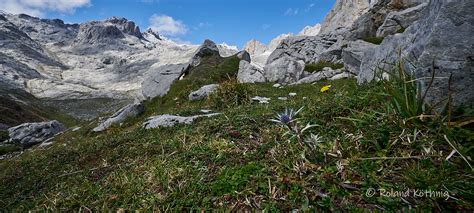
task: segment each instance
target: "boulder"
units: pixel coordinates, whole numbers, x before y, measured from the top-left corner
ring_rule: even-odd
[[[341,69],[334,70],[329,67],[325,67],[322,71],[314,73],[311,75],[307,77],[301,79],[296,82],[291,84],[291,85],[295,85],[307,83],[312,83],[318,81],[329,79],[339,74],[343,73],[343,70]]]
[[[190,101],[202,100],[203,99],[207,98],[209,95],[217,90],[219,86],[218,84],[209,84],[211,85],[206,85],[197,90],[190,93],[188,97]]]
[[[286,84],[293,83],[299,80],[303,74],[304,69],[305,65],[305,62],[301,60],[296,61],[291,58],[287,57],[283,57],[271,63],[266,65],[264,69],[264,77],[270,82],[276,82]]]
[[[197,66],[201,63],[201,59],[204,57],[215,55],[220,57],[219,49],[218,48],[216,44],[212,41],[208,39],[206,39],[202,45],[196,50],[193,56],[190,60],[189,64],[193,66]]]
[[[96,127],[92,130],[95,132],[100,132],[105,130],[114,124],[119,124],[123,122],[128,118],[131,118],[136,117],[143,113],[145,109],[143,103],[133,103],[135,104],[130,104],[124,107],[115,113]]]
[[[44,141],[53,137],[57,134],[64,131],[67,128],[59,122],[55,120],[46,122],[30,123],[25,123],[18,126],[12,127],[8,129],[10,140],[10,142],[21,145],[25,148],[27,148]]]
[[[170,127],[174,126],[178,124],[190,124],[196,119],[203,117],[211,117],[219,115],[221,113],[212,113],[210,114],[200,115],[185,117],[181,116],[171,115],[168,114],[150,117],[142,126],[145,129],[150,129],[162,127]]]
[[[408,27],[414,22],[420,19],[422,12],[429,3],[423,3],[401,11],[394,11],[389,13],[385,19],[383,23],[378,29],[376,33],[376,37],[385,37],[396,33],[399,31]]]
[[[243,50],[244,51],[240,51],[237,55],[237,56],[241,61],[243,61],[241,60],[246,61],[250,63],[251,61],[251,57],[249,53],[247,51]]]
[[[358,82],[363,83],[373,80],[375,76],[374,70],[377,66],[386,71],[391,69],[391,63],[396,62],[399,58],[397,50],[401,49],[401,56],[416,64],[416,68],[406,65],[415,74],[416,78],[420,79],[421,92],[424,92],[431,80],[432,73],[434,72],[436,79],[434,79],[432,88],[428,91],[427,102],[434,104],[439,103],[448,97],[448,92],[453,95],[453,105],[457,106],[463,103],[474,103],[474,91],[472,88],[472,82],[474,82],[474,36],[474,17],[471,12],[474,11],[474,1],[453,1],[431,0],[422,13],[420,20],[415,22],[402,33],[397,34],[386,37],[382,43],[377,47],[365,53],[361,64],[361,68],[358,77]],[[448,79],[452,74],[452,81],[450,85]]]
[[[352,78],[356,76],[355,75],[349,72],[345,72],[337,74],[327,80],[336,80],[348,78]]]
[[[361,61],[364,55],[364,53],[371,49],[376,47],[377,45],[363,41],[364,40],[358,40],[348,43],[348,47],[343,49],[342,54],[342,58],[344,65],[344,66],[347,71],[357,75],[359,73],[360,69]]]
[[[244,83],[248,83],[265,82],[265,78],[262,70],[245,60],[241,60],[239,64],[239,68],[237,78],[239,82]]]
[[[256,101],[260,103],[261,104],[268,104],[271,99],[271,98],[256,96],[251,99],[254,101]]]
[[[156,97],[161,97],[167,94],[173,82],[183,76],[190,66],[187,64],[173,64],[171,65],[166,65],[160,66],[156,68],[154,66],[149,69],[151,69],[148,74],[144,79],[145,79],[142,83],[141,91],[144,99],[148,99]]]

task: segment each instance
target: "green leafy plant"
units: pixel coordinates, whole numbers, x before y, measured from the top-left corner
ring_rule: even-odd
[[[422,95],[419,89],[417,80],[414,75],[411,71],[407,70],[407,67],[415,68],[413,64],[407,65],[405,61],[401,57],[394,65],[390,72],[385,72],[390,77],[386,78],[382,78],[384,86],[389,97],[389,101],[391,109],[395,111],[398,115],[409,120],[418,120],[424,116],[421,116],[425,113],[430,113],[428,108],[425,102],[425,98],[427,93],[431,86],[431,82]]]

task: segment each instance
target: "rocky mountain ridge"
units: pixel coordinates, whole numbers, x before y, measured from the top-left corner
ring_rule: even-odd
[[[105,20],[69,25],[58,19],[53,20],[41,19],[22,14],[18,15],[5,14],[1,16],[2,31],[0,34],[7,37],[1,41],[2,54],[6,52],[5,61],[18,60],[8,66],[17,66],[10,72],[4,72],[1,79],[27,91],[40,98],[65,99],[75,99],[101,97],[120,98],[134,98],[149,67],[158,65],[182,63],[188,61],[198,46],[178,44],[170,40],[160,37],[158,33],[148,30],[142,33],[135,23],[124,18],[113,17]],[[220,50],[227,56],[238,52],[233,48],[223,45],[219,45]]]

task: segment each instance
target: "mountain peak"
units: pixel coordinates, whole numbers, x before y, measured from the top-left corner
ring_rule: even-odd
[[[302,30],[300,31],[298,35],[301,36],[314,36],[318,35],[321,30],[321,23],[320,25],[319,23],[314,26],[307,26]]]

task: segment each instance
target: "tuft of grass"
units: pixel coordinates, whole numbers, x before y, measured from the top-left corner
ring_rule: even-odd
[[[252,103],[251,99],[256,93],[250,84],[246,84],[240,83],[237,80],[233,79],[225,82],[221,83],[216,92],[212,93],[209,98],[210,98],[210,102],[213,107],[218,109],[234,107],[241,105],[248,104]]]
[[[401,28],[397,30],[396,33],[404,33],[406,29],[405,27],[399,27]]]
[[[3,144],[5,145],[0,145],[0,156],[6,154],[18,151],[21,151],[22,149],[21,147],[16,145],[10,144]]]
[[[397,114],[403,118],[411,120],[416,119],[425,112],[423,110],[428,108],[425,103],[425,95],[420,95],[422,91],[418,91],[418,87],[416,78],[412,72],[406,69],[405,63],[403,59],[399,59],[393,67],[391,71],[385,73],[389,74],[389,79],[383,79],[384,86],[389,96],[391,109],[395,111]]]
[[[335,63],[328,61],[321,60],[316,63],[312,63],[308,64],[305,65],[305,71],[313,73],[322,71],[324,67],[329,67],[335,70],[335,69],[339,69],[344,67],[344,65],[339,63]]]
[[[380,45],[384,39],[384,37],[366,37],[361,39],[363,40],[370,43],[378,45]]]

